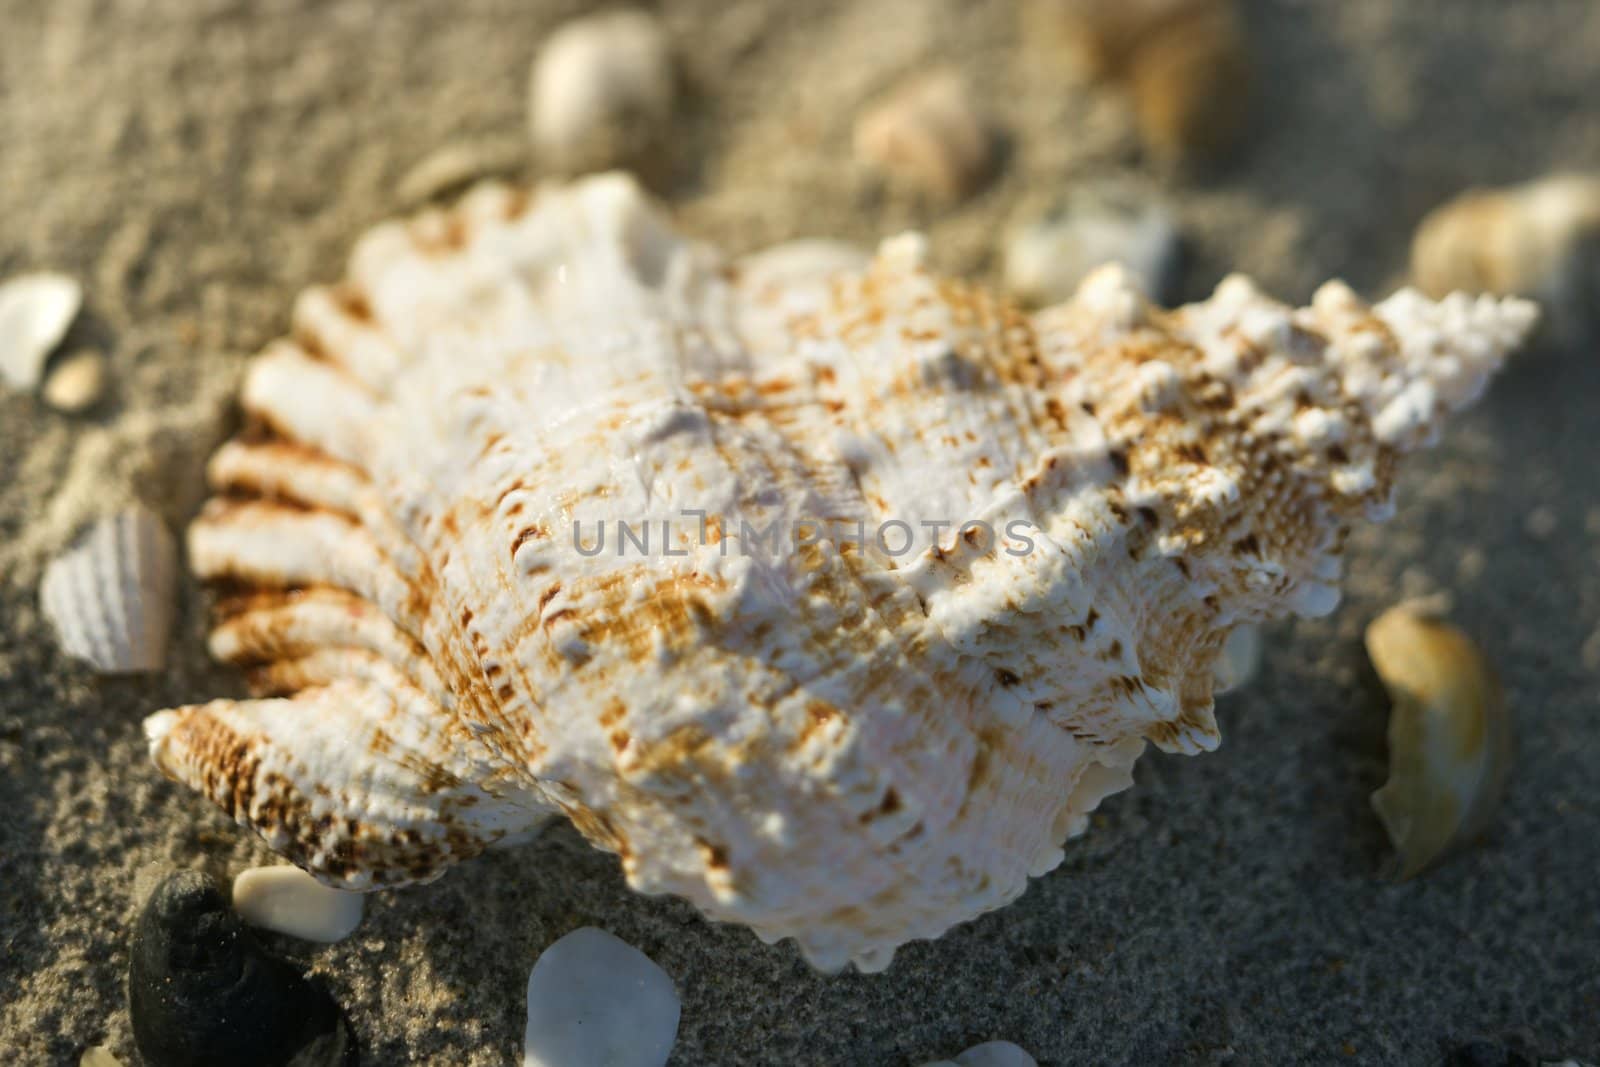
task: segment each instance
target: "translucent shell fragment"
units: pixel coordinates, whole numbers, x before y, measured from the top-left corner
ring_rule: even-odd
[[[1101,799],[1127,786],[1146,743],[1189,754],[1215,747],[1214,669],[1234,628],[1289,614],[1332,610],[1347,526],[1387,512],[1398,461],[1436,435],[1442,416],[1471,401],[1534,318],[1525,301],[1397,295],[1373,307],[1335,284],[1295,311],[1235,277],[1203,303],[1163,312],[1115,268],[1093,274],[1070,301],[1029,316],[1001,297],[931,272],[920,237],[892,238],[864,265],[849,256],[734,262],[678,235],[629,179],[614,174],[527,192],[486,184],[452,208],[382,225],[359,241],[345,280],[302,295],[291,335],[255,359],[241,398],[252,428],[211,460],[215,497],[188,532],[191,566],[220,589],[211,651],[246,668],[258,696],[172,709],[146,722],[155,761],[331,886],[361,889],[414,883],[563,813],[645,893],[673,893],[770,941],[790,937],[818,967],[884,968],[895,948],[1005,904],[1056,863]]]
[[[1369,626],[1365,639],[1371,661],[1394,702],[1389,727],[1390,777],[1370,798],[1399,856],[1398,877],[1407,880],[1485,831],[1502,797],[1512,752],[1511,722],[1500,684],[1469,637],[1448,624],[1416,614],[1403,605],[1388,610]]]

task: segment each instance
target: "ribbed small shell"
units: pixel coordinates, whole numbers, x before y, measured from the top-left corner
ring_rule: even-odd
[[[98,671],[109,674],[151,671],[162,668],[173,611],[176,545],[163,521],[143,508],[136,507],[98,521],[79,542],[48,564],[41,583],[41,606],[55,628],[64,652],[88,661]]]
[[[886,967],[895,948],[1006,903],[1056,863],[1102,797],[1126,787],[1144,745],[1197,753],[1219,743],[1211,700],[1216,659],[1236,625],[1332,609],[1347,525],[1386,512],[1398,459],[1435,436],[1441,416],[1471,401],[1534,316],[1528,304],[1399,294],[1374,308],[1335,284],[1298,312],[1231,278],[1207,302],[1163,312],[1115,268],[1092,275],[1071,301],[1030,316],[998,296],[932,273],[920,237],[892,238],[868,264],[818,273],[780,257],[733,263],[679,236],[627,178],[604,176],[528,194],[484,185],[454,208],[379,227],[357,245],[347,281],[303,295],[292,334],[255,360],[242,397],[254,430],[216,453],[209,474],[218,494],[189,532],[190,559],[200,576],[226,584],[211,650],[249,668],[260,699],[177,708],[147,721],[154,759],[333,886],[363,888],[419,881],[560,811],[596,845],[614,852],[635,889],[684,896],[714,919],[745,923],[767,941],[791,936],[818,966]],[[915,551],[898,554],[875,533],[893,521],[925,534]],[[654,550],[618,553],[617,522],[648,532]],[[838,525],[771,540],[814,519]],[[607,550],[590,554],[601,522],[611,527]]]

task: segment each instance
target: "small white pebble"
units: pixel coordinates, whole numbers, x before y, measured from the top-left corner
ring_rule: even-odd
[[[541,167],[570,173],[597,170],[635,160],[660,141],[674,110],[676,85],[672,50],[666,30],[655,16],[642,11],[614,11],[577,18],[562,25],[548,37],[535,60],[530,83],[530,123]]]
[[[1125,267],[1148,298],[1159,304],[1168,305],[1174,298],[1181,256],[1181,238],[1173,218],[1158,205],[1126,199],[1118,202],[1110,193],[1084,189],[1061,212],[1014,227],[1005,247],[1005,283],[1023,301],[1042,306],[1069,299],[1092,270],[1113,261]]]
[[[79,1067],[122,1067],[121,1061],[116,1058],[109,1050],[101,1046],[95,1046],[85,1050],[79,1062]]]
[[[0,379],[12,387],[30,390],[37,386],[47,357],[59,344],[78,313],[82,298],[82,287],[75,279],[59,273],[37,272],[18,276],[0,284]]]
[[[1488,565],[1488,558],[1484,551],[1476,546],[1471,546],[1463,550],[1457,561],[1457,568],[1458,578],[1463,582],[1471,582],[1482,576]]]
[[[859,117],[854,128],[854,152],[859,161],[882,171],[898,183],[946,201],[956,201],[976,191],[993,173],[996,148],[995,129],[974,103],[964,80],[953,71],[937,71],[916,77],[898,87]]]
[[[309,874],[294,866],[280,865],[247,869],[236,876],[233,887],[233,907],[248,924],[306,940],[328,943],[343,940],[359,926],[364,913],[364,895],[324,886]]]
[[[1007,1041],[991,1041],[970,1048],[959,1054],[952,1060],[931,1061],[921,1067],[1037,1067],[1037,1063],[1031,1055],[1015,1044]]]
[[[1037,1063],[1031,1055],[1015,1044],[1007,1041],[991,1041],[972,1047],[955,1057],[955,1062],[962,1067],[1037,1067]]]
[[[1537,507],[1527,515],[1525,521],[1525,529],[1528,535],[1537,540],[1544,540],[1550,537],[1555,531],[1558,525],[1558,519],[1555,513],[1547,507]]]
[[[613,1067],[663,1067],[675,1041],[681,1005],[670,977],[643,953],[603,930],[584,926],[549,945],[532,969],[527,986],[527,1021],[524,1040],[524,1067],[569,1067],[592,1064]]]
[[[103,395],[106,378],[106,359],[102,353],[94,349],[81,349],[62,358],[50,369],[41,392],[43,398],[51,407],[66,413],[78,413],[93,407]]]

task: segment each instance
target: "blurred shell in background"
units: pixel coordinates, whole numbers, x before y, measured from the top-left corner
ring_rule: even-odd
[[[1419,226],[1412,245],[1412,271],[1418,286],[1438,297],[1454,290],[1531,296],[1542,303],[1548,327],[1559,341],[1576,341],[1600,333],[1600,176],[1558,175],[1503,189],[1469,191],[1431,212]]]
[[[42,609],[57,631],[63,650],[87,661],[102,674],[158,670],[164,663],[166,641],[173,613],[176,548],[173,537],[159,518],[140,506],[98,521],[79,543],[53,560],[45,570],[41,585]]]
[[[1062,21],[1068,45],[1079,68],[1090,79],[1116,85],[1129,95],[1142,142],[1157,162],[1167,165],[1214,160],[1237,142],[1246,120],[1252,77],[1252,61],[1241,21],[1232,0],[1035,0]]]
[[[533,67],[530,88],[530,122],[540,169],[548,173],[572,174],[621,166],[642,168],[661,145],[676,103],[676,73],[670,38],[657,17],[642,11],[615,11],[573,19],[555,30],[542,45]]]
[[[963,78],[953,71],[938,71],[917,76],[901,84],[859,117],[853,133],[857,159],[887,174],[895,183],[945,202],[954,202],[975,193],[993,174],[998,146],[998,131],[977,107]]]

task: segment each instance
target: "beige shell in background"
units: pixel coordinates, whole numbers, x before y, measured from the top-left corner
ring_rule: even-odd
[[[1246,123],[1254,69],[1235,0],[1033,0],[1041,17],[1059,19],[1077,64],[1089,78],[1117,85],[1128,94],[1141,139],[1156,160],[1167,165],[1216,159],[1236,142]]]
[[[887,174],[896,183],[945,202],[959,201],[977,191],[994,174],[998,132],[977,106],[962,76],[949,70],[917,75],[894,89],[858,119],[853,132],[856,158]]]
[[[1510,717],[1499,682],[1472,641],[1460,630],[1401,605],[1385,612],[1370,625],[1365,636],[1368,653],[1394,704],[1389,725],[1390,777],[1370,798],[1399,855],[1398,878],[1413,877],[1487,829],[1503,793],[1512,751]]]
[[[790,276],[742,268],[677,234],[631,181],[615,174],[533,192],[482,185],[454,208],[380,226],[358,242],[345,280],[301,296],[291,335],[254,360],[241,399],[255,429],[218,451],[208,471],[217,495],[188,532],[192,566],[224,588],[210,649],[247,669],[258,696],[161,711],[146,722],[154,760],[332,886],[365,889],[421,881],[561,811],[645,893],[673,893],[770,941],[789,937],[818,966],[886,967],[895,948],[1007,903],[1056,864],[1102,798],[1126,786],[1145,744],[1191,754],[1217,746],[1212,671],[1233,629],[1268,618],[1332,610],[1348,525],[1387,514],[1399,460],[1437,435],[1443,415],[1471,402],[1535,318],[1528,303],[1400,293],[1373,307],[1337,283],[1294,311],[1235,276],[1205,302],[1163,312],[1114,268],[1095,273],[1071,300],[1031,316],[984,290],[932,273],[921,237],[892,238],[866,266]]]
[[[1414,279],[1423,290],[1437,296],[1457,289],[1535,297],[1545,306],[1551,327],[1561,339],[1572,340],[1600,330],[1600,176],[1560,175],[1509,188],[1468,192],[1431,212],[1422,222],[1413,240],[1411,260]]]
[[[166,643],[173,613],[176,545],[162,520],[138,506],[96,522],[82,540],[52,561],[46,568],[41,583],[41,606],[68,654],[87,660],[98,672],[112,674],[158,670],[164,663]]]

